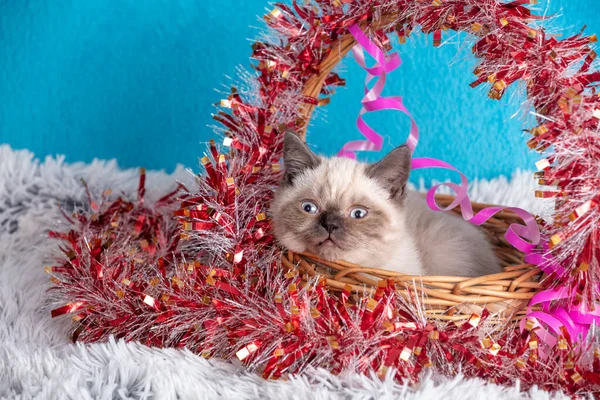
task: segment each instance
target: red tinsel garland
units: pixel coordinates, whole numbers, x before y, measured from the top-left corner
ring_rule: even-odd
[[[507,385],[521,379],[524,389],[535,384],[543,388],[600,394],[600,356],[594,343],[574,344],[566,332],[541,362],[535,330],[495,326],[487,322],[487,315],[475,315],[462,324],[432,322],[423,318],[417,296],[411,305],[395,295],[392,282],[379,288],[374,297],[352,307],[346,304],[348,293],[333,298],[319,281],[302,288],[298,274],[282,272],[279,262],[280,250],[273,245],[265,209],[278,182],[282,132],[304,126],[298,110],[306,104],[319,104],[319,100],[301,96],[302,88],[324,58],[335,49],[332,44],[352,23],[387,19],[373,37],[385,47],[388,33],[396,31],[402,40],[417,26],[424,32],[433,32],[437,44],[444,29],[468,31],[479,37],[472,50],[481,60],[472,87],[490,81],[490,98],[500,98],[510,83],[525,80],[529,99],[538,112],[540,125],[532,130],[531,147],[541,150],[554,145],[554,153],[540,163],[539,182],[554,188],[539,195],[559,198],[554,223],[546,227],[556,256],[568,272],[559,282],[575,289],[579,301],[591,307],[599,303],[600,266],[597,250],[600,192],[600,156],[597,128],[600,117],[600,101],[592,85],[600,76],[590,68],[596,54],[587,47],[596,37],[576,36],[559,41],[528,25],[534,18],[521,0],[505,4],[492,0],[474,1],[318,0],[305,5],[279,5],[266,19],[280,40],[276,43],[258,43],[252,48],[258,74],[249,84],[256,89],[244,97],[235,90],[220,104],[230,110],[215,117],[221,124],[229,154],[222,154],[214,143],[201,161],[207,173],[198,177],[199,190],[191,194],[183,188],[151,206],[143,202],[143,180],[137,201],[103,199],[99,207],[92,202],[88,215],[78,215],[70,232],[52,234],[65,241],[64,255],[52,269],[54,285],[50,292],[57,305],[52,316],[74,313],[74,339],[88,342],[104,340],[111,335],[156,346],[187,347],[203,355],[238,359],[272,379],[313,366],[327,368],[334,372],[349,370],[385,372],[392,367],[398,376],[417,380],[422,369],[433,368],[444,374],[464,373]],[[332,72],[321,94],[327,95],[344,81]]]

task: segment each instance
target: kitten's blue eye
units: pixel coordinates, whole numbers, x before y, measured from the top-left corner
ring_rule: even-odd
[[[318,212],[318,208],[316,204],[312,202],[308,201],[303,201],[301,204],[301,206],[302,210],[310,214],[315,214]]]
[[[362,208],[353,208],[350,213],[350,217],[357,219],[359,219],[363,218],[368,214],[367,210],[366,210]]]

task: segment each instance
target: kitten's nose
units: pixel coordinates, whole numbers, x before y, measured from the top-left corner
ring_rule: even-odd
[[[339,227],[337,224],[333,223],[329,224],[330,223],[321,223],[322,226],[326,229],[328,233],[331,233],[336,230],[340,228]]]
[[[339,222],[338,218],[335,217],[330,214],[323,214],[320,221],[321,226],[326,229],[329,234],[340,228]]]

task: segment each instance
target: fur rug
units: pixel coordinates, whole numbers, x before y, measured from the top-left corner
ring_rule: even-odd
[[[509,388],[488,384],[482,380],[425,376],[417,387],[398,383],[390,378],[384,379],[353,374],[334,376],[323,370],[314,370],[286,381],[268,381],[247,372],[240,366],[216,360],[206,360],[187,351],[149,348],[135,343],[116,342],[88,345],[72,344],[69,339],[70,322],[68,318],[52,320],[45,299],[45,290],[51,286],[43,267],[50,264],[57,242],[47,239],[48,230],[57,228],[63,223],[56,204],[60,204],[67,210],[86,198],[80,181],[85,178],[93,194],[99,194],[106,188],[132,195],[137,191],[138,170],[120,170],[114,161],[67,164],[62,157],[37,160],[29,151],[16,151],[6,146],[0,146],[0,397],[8,399],[193,399],[422,399],[444,398],[481,399],[564,399],[568,397],[534,389],[522,394],[518,386]],[[544,213],[544,205],[536,202],[532,192],[534,187],[530,172],[517,172],[510,181],[502,179],[472,183],[473,200],[489,203],[517,205],[537,213]],[[150,202],[173,187],[176,179],[193,186],[193,175],[179,166],[172,176],[159,172],[148,172],[147,198]]]

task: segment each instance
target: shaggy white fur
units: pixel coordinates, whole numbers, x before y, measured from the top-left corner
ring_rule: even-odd
[[[72,345],[68,338],[70,319],[52,320],[44,307],[45,291],[50,285],[43,268],[57,243],[47,238],[48,230],[62,224],[56,205],[61,202],[66,208],[86,198],[79,179],[85,178],[94,194],[100,194],[106,187],[133,196],[137,187],[139,173],[135,170],[120,170],[114,162],[95,161],[90,164],[66,164],[63,157],[49,158],[40,163],[29,151],[15,151],[6,146],[0,146],[0,398],[12,399],[257,399],[436,399],[441,398],[482,399],[564,399],[568,397],[534,389],[521,394],[518,387],[506,388],[459,376],[452,379],[426,376],[417,387],[400,384],[389,378],[383,380],[354,374],[334,376],[325,371],[314,370],[286,381],[266,381],[236,365],[215,360],[208,361],[185,350],[153,349],[134,343],[114,342],[90,345]],[[533,185],[530,172],[517,172],[509,183],[505,178],[472,184],[473,199],[484,202],[517,205],[536,212],[542,211],[543,205],[536,204],[532,195]],[[172,176],[159,172],[148,172],[147,197],[150,201],[173,186],[176,178],[193,187],[193,176],[179,166]]]

